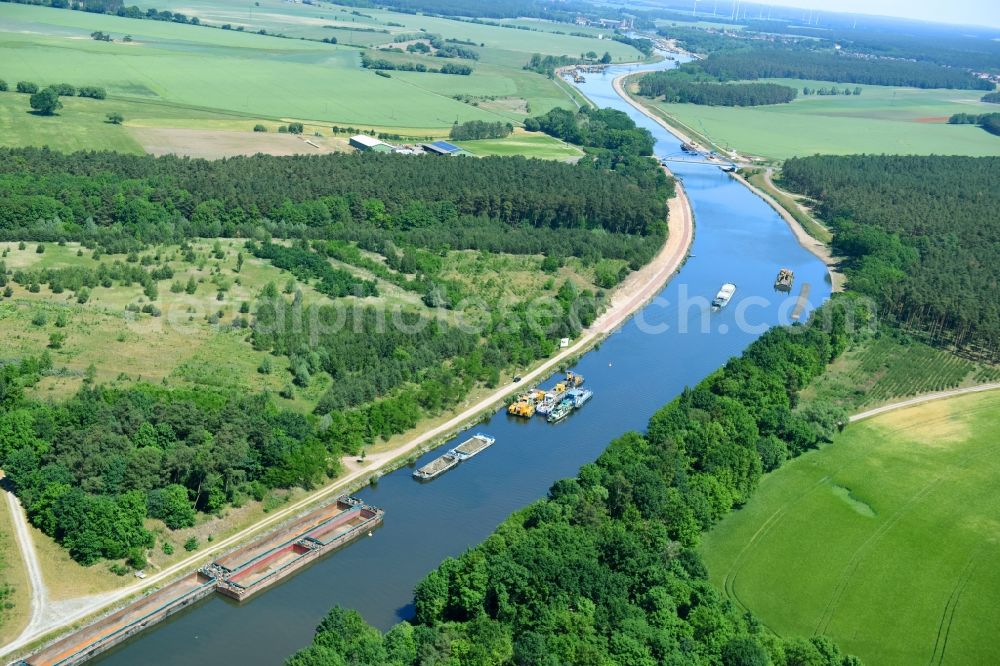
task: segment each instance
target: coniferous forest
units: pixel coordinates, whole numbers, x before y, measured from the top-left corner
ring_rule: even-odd
[[[772,83],[719,83],[695,81],[688,80],[684,77],[672,76],[670,72],[656,72],[639,78],[639,94],[649,97],[662,97],[667,103],[686,103],[715,106],[752,106],[787,103],[795,99],[797,91],[791,87]]]
[[[83,240],[107,245],[178,241],[189,237],[252,236],[261,231],[283,236],[319,235],[359,221],[371,226],[406,231],[433,228],[447,222],[489,220],[499,235],[515,227],[581,230],[603,229],[613,234],[648,234],[663,228],[669,188],[665,177],[654,168],[652,178],[638,179],[627,173],[607,173],[596,159],[573,165],[519,158],[487,158],[475,160],[413,160],[397,155],[257,156],[214,161],[104,153],[63,154],[45,149],[0,149],[0,237],[7,239],[50,240]]]
[[[834,230],[833,250],[845,258],[849,288],[873,298],[882,312],[937,339],[996,351],[1000,342],[1000,301],[997,297],[996,266],[1000,265],[1000,189],[996,187],[1000,158],[889,156],[817,156],[787,160],[783,169],[783,180],[789,188],[819,200],[818,213]]]

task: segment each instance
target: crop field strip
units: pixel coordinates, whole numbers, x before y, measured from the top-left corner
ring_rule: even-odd
[[[750,610],[779,635],[825,634],[869,663],[985,663],[992,648],[981,628],[996,622],[997,607],[991,601],[1000,589],[1000,575],[986,564],[1000,555],[1000,534],[992,519],[999,502],[988,491],[999,467],[992,435],[1000,420],[1000,394],[993,392],[942,400],[888,414],[852,426],[822,450],[810,452],[765,478],[758,493],[742,510],[728,517],[706,537],[702,550],[712,578],[732,601]],[[921,590],[918,600],[910,592]]]
[[[1000,150],[1000,140],[985,133],[976,126],[947,125],[947,117],[955,113],[985,113],[995,109],[979,101],[983,91],[904,88],[864,85],[860,96],[802,96],[802,87],[819,88],[835,85],[842,91],[846,84],[792,79],[766,79],[761,81],[790,86],[799,91],[799,97],[791,103],[744,108],[655,102],[655,106],[724,147],[773,159],[816,154],[951,154],[975,156],[996,155]]]

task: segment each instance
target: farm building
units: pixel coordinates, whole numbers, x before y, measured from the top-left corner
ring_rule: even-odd
[[[429,154],[446,156],[465,155],[469,155],[466,151],[459,147],[445,141],[438,141],[431,143],[422,145],[423,149]]]
[[[349,142],[351,146],[363,152],[373,152],[388,153],[393,152],[394,147],[391,145],[373,137],[366,135],[355,135],[350,138]]]

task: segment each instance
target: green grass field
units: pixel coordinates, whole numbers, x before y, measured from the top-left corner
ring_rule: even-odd
[[[105,86],[108,100],[64,99],[64,108],[53,118],[29,114],[27,96],[14,93],[0,94],[0,146],[46,145],[63,150],[108,148],[124,152],[141,152],[144,147],[128,127],[249,131],[259,121],[274,129],[280,123],[295,119],[313,124],[309,131],[322,131],[335,123],[422,138],[446,131],[455,121],[477,120],[521,122],[525,116],[541,114],[557,106],[575,108],[580,102],[558,82],[522,68],[533,52],[576,55],[588,51],[610,51],[617,60],[635,60],[642,56],[634,49],[618,42],[551,32],[557,25],[537,21],[541,29],[529,31],[378,10],[359,10],[264,0],[251,8],[233,0],[176,1],[156,8],[182,12],[214,25],[232,24],[233,30],[118,17],[0,2],[0,77],[11,84],[24,79],[43,85],[55,83]],[[388,79],[360,67],[361,48],[342,44],[391,45],[393,36],[423,31],[474,42],[482,57],[471,76],[394,71]],[[312,39],[337,36],[342,45],[253,34],[259,29]],[[125,116],[125,128],[104,122],[112,111]],[[98,29],[112,35],[114,42],[94,41],[89,35]],[[530,154],[538,155],[537,147],[524,145]],[[425,58],[434,67],[443,59]],[[186,137],[178,139],[183,154]]]
[[[460,141],[455,143],[476,156],[498,155],[502,156],[515,155],[545,159],[572,161],[582,156],[583,152],[578,148],[541,133],[526,133],[518,132],[507,138],[470,141]]]
[[[1000,498],[995,491],[1000,473],[996,434],[1000,429],[1000,392],[957,397],[887,414],[848,427],[830,446],[806,454],[765,478],[755,496],[744,508],[731,514],[706,536],[701,550],[714,582],[735,603],[752,610],[770,629],[782,635],[826,634],[868,664],[989,664],[997,660],[993,628],[1000,622],[1000,570],[995,565],[1000,555]]]
[[[348,7],[325,3],[321,6],[282,2],[278,0],[261,0],[253,6],[237,0],[165,0],[149,4],[140,4],[141,8],[153,6],[161,10],[179,11],[214,25],[228,23],[234,26],[243,26],[247,31],[266,30],[291,36],[313,38],[336,37],[340,43],[372,46],[392,43],[394,36],[422,31],[482,45],[484,61],[501,62],[520,69],[532,53],[576,55],[592,50],[599,53],[608,51],[616,61],[636,60],[640,57],[636,50],[618,42],[596,39],[602,31],[540,21],[529,22],[541,32],[515,29],[417,14],[408,14],[379,9]],[[591,38],[561,33],[569,32],[588,32]]]
[[[470,24],[444,19],[372,11],[374,23],[413,23],[379,34],[379,43],[390,43],[394,34],[415,31],[418,26],[437,33],[486,44],[475,72],[469,77],[438,74],[396,73],[386,79],[359,67],[359,49],[217,29],[4,3],[0,8],[0,76],[11,82],[24,79],[43,84],[66,82],[76,85],[101,85],[117,98],[191,109],[197,112],[220,111],[254,117],[300,119],[383,127],[430,128],[448,127],[456,120],[520,120],[529,111],[536,114],[571,101],[554,82],[521,68],[533,51],[576,54],[602,45],[621,59],[633,59],[639,54],[630,47],[609,41]],[[306,26],[318,32],[307,36],[326,36],[317,12],[342,13],[339,9],[266,1],[254,11],[267,29],[275,30],[286,24]],[[161,6],[211,18],[222,12],[247,13],[243,3],[217,2]],[[456,94],[518,99],[519,105],[472,105],[453,98]],[[116,40],[110,43],[95,41],[88,36],[94,30],[109,32]],[[121,41],[128,34],[133,42]],[[69,105],[62,115],[70,116]]]
[[[833,85],[825,82],[776,79],[772,81],[794,87],[800,91],[799,97],[791,103],[750,108],[722,107],[656,103],[658,107],[698,133],[706,134],[715,144],[749,154],[774,159],[816,154],[855,154],[859,153],[892,154],[951,154],[977,156],[1000,154],[1000,139],[972,125],[947,125],[946,118],[955,113],[985,113],[992,110],[991,105],[978,102],[982,91],[928,90],[874,86],[862,86],[861,96],[801,96],[803,86],[814,88]],[[845,84],[837,84],[841,91]]]

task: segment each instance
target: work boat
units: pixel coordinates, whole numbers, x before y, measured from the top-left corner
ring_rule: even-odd
[[[720,309],[724,307],[729,303],[736,291],[736,285],[732,283],[725,283],[721,288],[712,302],[712,309]]]

